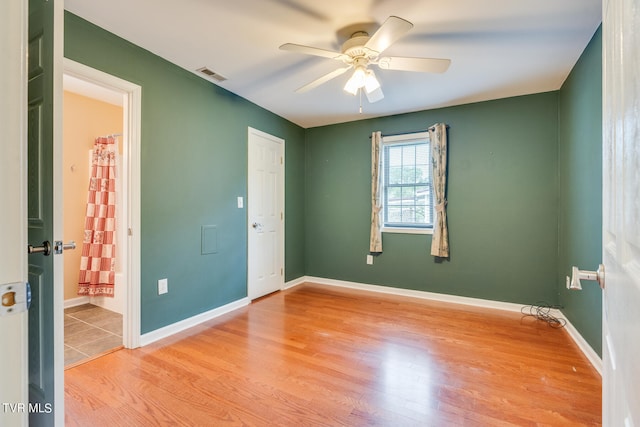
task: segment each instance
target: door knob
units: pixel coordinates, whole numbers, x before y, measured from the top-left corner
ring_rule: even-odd
[[[252,225],[253,228],[256,229],[261,229],[262,227],[262,225],[260,223],[254,222]]]
[[[44,241],[41,246],[36,246],[28,245],[28,254],[42,253],[45,256],[49,256],[51,253],[51,245],[49,241]]]
[[[600,264],[597,271],[580,270],[575,266],[572,267],[572,275],[570,279],[567,275],[566,282],[567,289],[578,290],[582,290],[581,280],[586,280],[597,281],[601,288],[604,289],[605,285],[605,274],[604,265]]]

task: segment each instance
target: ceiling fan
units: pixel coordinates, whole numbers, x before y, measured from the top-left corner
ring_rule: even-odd
[[[369,103],[380,101],[384,96],[374,72],[368,65],[375,65],[384,70],[394,70],[437,73],[444,73],[452,62],[448,59],[400,57],[381,57],[382,52],[408,32],[414,25],[408,21],[395,16],[391,16],[370,36],[365,29],[357,29],[358,25],[347,27],[352,30],[349,38],[342,44],[341,53],[313,47],[289,43],[281,45],[279,49],[333,59],[343,62],[346,66],[335,70],[297,89],[296,92],[301,93],[311,90],[343,74],[353,68],[354,72],[343,88],[347,92],[355,96],[361,89],[365,92]]]

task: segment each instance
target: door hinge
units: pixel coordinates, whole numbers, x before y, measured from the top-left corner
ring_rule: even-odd
[[[128,236],[133,236],[133,233],[132,228],[128,228]]]
[[[281,220],[283,220],[283,212],[281,212]]]
[[[281,276],[283,276],[283,268],[281,268],[280,271]]]
[[[283,158],[281,155],[280,161],[281,159],[281,164],[283,164]]]

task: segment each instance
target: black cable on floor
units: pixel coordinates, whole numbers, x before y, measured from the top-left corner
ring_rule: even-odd
[[[566,319],[557,317],[550,313],[553,311],[551,310],[563,308],[561,306],[555,305],[551,305],[544,302],[539,302],[532,305],[525,306],[521,308],[521,312],[524,316],[529,317],[534,317],[538,320],[544,321],[550,326],[554,328],[563,328],[566,324]]]

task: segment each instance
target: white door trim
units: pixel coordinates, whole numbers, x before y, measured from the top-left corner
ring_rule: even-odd
[[[27,60],[26,55],[27,50],[28,2],[24,0],[0,2],[0,50],[3,54],[3,65],[0,74],[0,91],[3,95],[0,101],[0,181],[0,203],[3,207],[0,231],[3,246],[0,250],[0,284],[17,283],[25,284],[28,278],[27,265]],[[0,369],[0,404],[28,402],[28,314],[27,311],[0,317],[0,335],[3,341],[0,357],[0,365],[9,369]],[[28,424],[27,413],[5,411],[0,406],[0,426],[19,426]]]
[[[125,226],[130,230],[127,242],[127,266],[124,276],[127,283],[127,294],[125,298],[125,307],[123,315],[123,345],[127,348],[135,348],[140,346],[140,229],[140,141],[141,119],[141,102],[142,90],[140,86],[66,58],[64,58],[64,74],[68,75],[122,94],[124,98],[123,108],[124,112],[123,167],[127,168],[128,183],[125,219]]]
[[[63,176],[63,78],[64,38],[64,0],[53,2],[53,107],[52,111],[53,121],[53,226],[53,239],[64,241],[62,182]],[[63,256],[53,256],[53,280],[54,292],[53,311],[54,331],[59,333],[54,333],[54,398],[55,402],[54,419],[55,426],[64,426],[64,415],[65,411],[64,398],[64,263]],[[60,187],[56,187],[55,183],[60,183]]]
[[[278,232],[278,252],[279,264],[281,267],[280,284],[279,288],[281,291],[284,287],[284,281],[285,255],[284,251],[285,233],[285,217],[284,213],[285,207],[285,172],[286,158],[285,156],[286,148],[285,140],[274,136],[254,128],[248,126],[247,155],[247,194],[250,195],[249,188],[252,181],[250,164],[249,163],[249,153],[251,149],[252,140],[252,136],[255,136],[273,141],[281,145],[282,149],[282,173],[281,173],[278,192],[280,196],[278,202],[282,215]],[[249,198],[247,201],[247,260],[247,294],[249,299],[255,299],[257,297],[251,282],[251,273],[255,267],[255,255],[251,253],[252,239],[255,234],[253,232],[250,215],[252,202]]]

